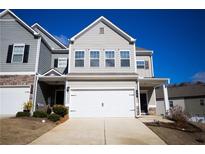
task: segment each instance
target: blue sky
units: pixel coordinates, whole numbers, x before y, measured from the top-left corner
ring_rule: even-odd
[[[37,22],[52,34],[64,42],[65,42],[67,38],[70,38],[99,17],[104,16],[107,18],[120,28],[133,37],[137,39],[136,44],[139,47],[150,49],[154,51],[154,58],[155,77],[167,77],[171,79],[171,83],[187,82],[199,80],[205,81],[205,10],[12,10],[13,12],[28,24],[31,25]]]

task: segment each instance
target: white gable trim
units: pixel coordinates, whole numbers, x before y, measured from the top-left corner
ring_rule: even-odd
[[[53,36],[46,30],[41,26],[37,23],[34,24],[30,27],[35,28],[36,27],[40,29],[38,30],[40,30],[44,33],[50,38],[52,39],[50,40],[52,40],[57,44],[63,48],[67,49],[65,48],[68,48]]]
[[[60,76],[62,76],[62,74],[56,70],[52,68],[53,69],[51,69],[43,74],[42,76],[46,76],[48,74],[53,71],[54,72]]]
[[[75,41],[76,38],[80,35],[86,31],[95,24],[100,21],[104,21],[105,22],[110,26],[117,31],[126,38],[129,38],[127,39],[131,42],[135,42],[135,39],[130,36],[115,25],[107,19],[104,17],[102,16],[100,17],[88,26],[74,36],[69,40],[74,41]]]
[[[11,14],[15,19],[16,17],[16,21],[17,19],[20,23],[21,24],[26,28],[34,35],[39,36],[39,35],[40,34],[35,31],[23,21],[12,12],[13,11],[8,10],[4,10],[4,11],[0,13],[0,17],[1,17],[8,13]]]

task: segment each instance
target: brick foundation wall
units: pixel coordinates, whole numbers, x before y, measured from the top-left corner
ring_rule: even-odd
[[[156,115],[156,107],[149,107],[148,112],[149,115]]]
[[[1,75],[0,78],[0,85],[33,85],[34,83],[34,75]]]

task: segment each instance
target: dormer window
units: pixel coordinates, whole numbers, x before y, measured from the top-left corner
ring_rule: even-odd
[[[100,34],[104,34],[104,27],[102,27],[99,29],[100,33],[99,31]]]

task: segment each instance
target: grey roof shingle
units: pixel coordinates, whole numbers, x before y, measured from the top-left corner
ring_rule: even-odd
[[[172,85],[168,86],[168,92],[169,98],[182,98],[199,97],[204,96],[205,98],[205,83],[200,83],[202,84],[192,84],[176,85]],[[158,88],[157,90],[156,88],[156,97],[157,99],[161,99],[165,98],[163,96],[163,92],[162,88]]]

